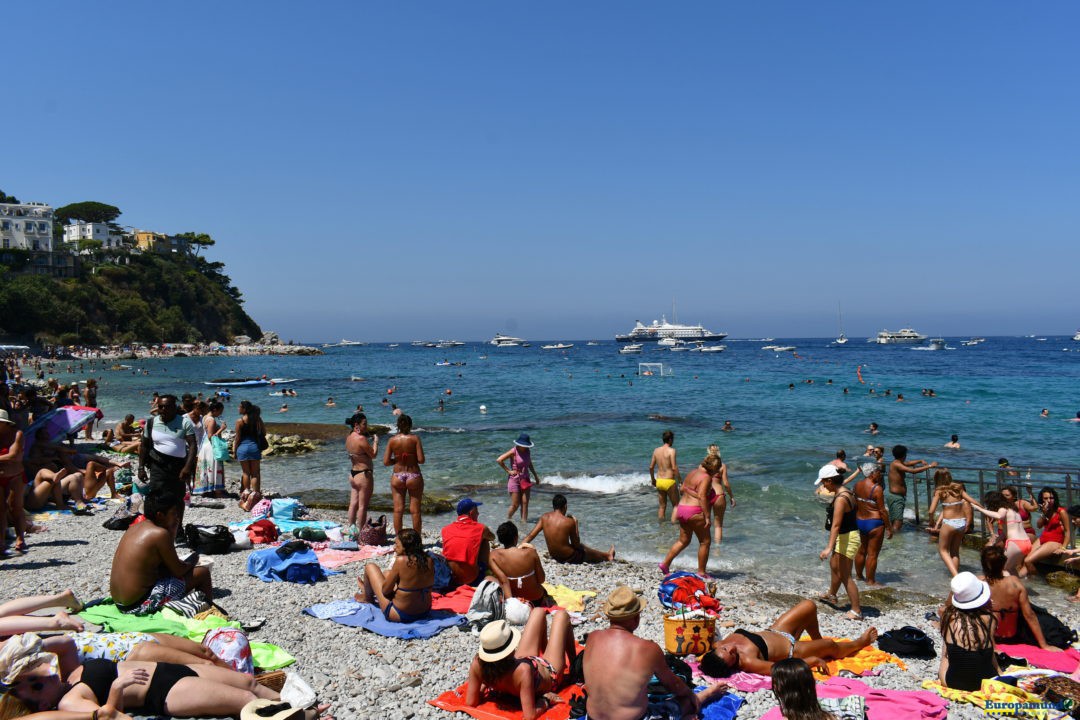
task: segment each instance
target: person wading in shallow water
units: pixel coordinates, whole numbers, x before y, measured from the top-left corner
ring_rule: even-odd
[[[678,492],[675,486],[681,478],[678,468],[673,431],[667,430],[662,433],[662,444],[653,451],[649,469],[652,484],[656,489],[658,497],[658,520],[663,521],[667,513],[667,502],[671,502],[673,510],[678,501]],[[672,522],[676,521],[673,515]]]

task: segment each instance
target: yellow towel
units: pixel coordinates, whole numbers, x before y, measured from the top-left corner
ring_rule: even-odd
[[[871,670],[882,664],[891,663],[903,670],[907,670],[906,664],[896,656],[878,649],[872,646],[867,646],[854,655],[841,659],[827,662],[828,675],[835,676],[842,670],[847,670],[857,675],[861,675],[866,671]],[[848,638],[835,638],[840,641],[846,641]],[[808,640],[809,636],[805,636],[801,639]]]
[[[1043,698],[1020,689],[992,679],[983,679],[980,691],[965,691],[949,688],[934,680],[924,680],[921,685],[926,689],[933,690],[946,699],[972,704],[983,709],[988,715],[1009,716],[1020,716],[1044,720],[1049,717],[1049,711],[1032,707],[1020,708],[1014,704],[1025,703],[1035,704],[1044,702]],[[1009,709],[986,709],[986,703],[991,701],[997,703],[1006,703],[1014,706]]]
[[[585,590],[581,591],[574,590],[563,585],[554,586],[548,583],[544,583],[543,587],[555,601],[557,605],[569,611],[583,612],[585,608],[585,599],[597,596],[595,592]]]

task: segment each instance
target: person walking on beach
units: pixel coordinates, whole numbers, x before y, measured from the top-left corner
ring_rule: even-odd
[[[698,575],[705,576],[712,539],[709,532],[713,503],[717,498],[717,494],[713,487],[713,478],[719,475],[722,465],[719,455],[709,455],[702,462],[700,466],[688,474],[682,484],[680,498],[675,512],[680,528],[680,535],[658,567],[665,575],[669,573],[671,563],[689,544],[692,536],[696,536],[699,542],[698,557]]]
[[[821,560],[829,559],[831,576],[829,590],[819,598],[829,604],[837,604],[837,590],[843,585],[847,593],[851,604],[847,617],[854,620],[862,620],[860,600],[857,586],[851,574],[852,565],[861,543],[856,518],[856,503],[853,493],[842,484],[842,475],[835,466],[825,465],[819,472],[818,482],[835,494],[826,514],[825,528],[829,533],[827,546],[819,555]]]
[[[710,493],[716,497],[712,502],[713,521],[712,525],[713,543],[718,545],[722,542],[723,534],[723,524],[728,502],[730,502],[732,509],[736,505],[728,475],[728,470],[720,455],[719,447],[715,444],[710,444],[708,448],[708,455],[717,459],[720,463],[720,468],[717,474],[711,477],[711,488]]]
[[[528,509],[531,492],[531,488],[534,483],[530,481],[530,473],[536,484],[540,484],[540,478],[533,465],[531,458],[531,449],[533,445],[529,435],[522,432],[514,442],[514,447],[498,457],[497,462],[508,477],[507,489],[511,497],[511,504],[507,514],[507,520],[511,519],[517,509],[521,507],[521,520],[525,523],[528,519]],[[504,463],[510,459],[510,468]]]
[[[393,518],[395,534],[401,533],[406,495],[409,497],[409,507],[413,529],[422,533],[421,505],[424,486],[424,481],[420,468],[426,459],[420,438],[412,433],[413,422],[409,415],[401,414],[397,420],[398,433],[388,441],[383,460],[384,466],[393,466],[390,485],[393,499]]]
[[[345,442],[346,451],[350,459],[350,495],[347,525],[350,534],[355,537],[359,532],[359,528],[366,526],[368,508],[374,485],[373,471],[374,461],[378,451],[378,438],[372,434],[370,441],[368,423],[366,417],[362,412],[357,412],[345,423],[352,428]]]
[[[678,501],[678,493],[676,489],[676,484],[681,478],[678,468],[673,431],[665,430],[662,435],[662,444],[653,451],[649,469],[651,482],[658,494],[658,520],[662,522],[667,514],[667,504],[670,499],[673,510],[672,522],[674,522],[674,509]]]
[[[595,563],[614,560],[615,548],[613,544],[607,553],[586,546],[580,541],[578,521],[575,517],[567,513],[567,501],[565,495],[557,494],[552,499],[553,511],[543,514],[524,540],[528,544],[542,531],[549,553],[557,562],[570,564]]]
[[[971,506],[965,498],[966,493],[963,484],[954,482],[949,469],[939,469],[934,474],[935,491],[928,511],[931,527],[938,532],[938,550],[944,563],[952,576],[959,574],[959,551],[964,535],[972,527],[973,513]],[[940,505],[942,513],[939,520],[935,524],[934,519],[935,512]]]
[[[869,587],[883,587],[876,579],[876,571],[883,538],[892,539],[893,533],[885,501],[882,483],[883,474],[881,466],[872,462],[866,462],[860,468],[865,477],[853,487],[853,491],[857,505],[856,523],[860,536],[860,544],[854,562],[857,578],[864,579]]]
[[[892,448],[893,460],[890,464],[888,477],[889,485],[887,502],[889,514],[894,532],[899,532],[903,522],[907,496],[906,475],[919,473],[931,468],[937,467],[937,462],[919,465],[907,465],[908,448],[903,445],[897,445]]]
[[[243,400],[239,405],[240,415],[235,425],[232,450],[236,458],[241,464],[242,471],[240,505],[243,510],[248,511],[262,499],[261,490],[261,464],[262,452],[267,446],[265,426],[261,418],[261,410],[258,406]]]

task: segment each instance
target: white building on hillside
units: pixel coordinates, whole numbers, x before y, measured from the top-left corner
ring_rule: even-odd
[[[101,242],[103,248],[114,249],[123,247],[122,235],[111,232],[108,223],[91,223],[78,220],[64,227],[64,243],[77,243],[83,240],[92,240]]]
[[[28,203],[16,204],[0,203],[0,249],[10,249],[46,251],[52,252],[53,247],[53,207],[39,203]]]

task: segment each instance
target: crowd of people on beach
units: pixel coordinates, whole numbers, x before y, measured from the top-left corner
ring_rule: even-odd
[[[388,568],[368,562],[358,578],[357,600],[376,605],[390,623],[412,623],[430,616],[436,575],[444,562],[450,589],[467,585],[531,607],[520,626],[501,618],[482,627],[467,675],[466,704],[474,707],[495,694],[515,698],[524,720],[533,720],[562,699],[556,692],[572,678],[587,689],[582,717],[605,720],[692,718],[731,688],[724,679],[738,672],[768,675],[782,714],[787,719],[827,717],[828,704],[818,700],[812,669],[856,654],[878,641],[877,628],[868,627],[852,641],[823,636],[814,599],[799,600],[766,628],[736,628],[699,656],[701,672],[715,682],[695,695],[688,678],[677,675],[660,644],[635,635],[646,603],[640,591],[621,585],[609,591],[601,608],[609,627],[590,633],[581,649],[568,617],[543,586],[549,572],[533,541],[543,535],[549,561],[560,564],[613,562],[615,545],[604,552],[583,543],[566,494],[559,493],[523,538],[512,518],[529,521],[530,488],[542,481],[534,466],[532,438],[524,432],[495,461],[506,476],[510,510],[494,532],[481,521],[483,503],[467,496],[456,503],[456,518],[440,528],[441,554],[428,553],[423,538],[424,447],[409,415],[397,412],[396,431],[383,445],[382,465],[391,468],[393,557]],[[109,579],[109,593],[119,612],[144,617],[185,598],[216,606],[212,572],[196,552],[181,560],[185,506],[191,497],[234,498],[245,513],[264,500],[261,461],[268,444],[260,407],[243,399],[230,429],[221,398],[155,393],[142,421],[133,413],[102,433],[103,452],[87,454],[39,430],[29,443],[25,435],[37,420],[58,407],[96,407],[98,383],[44,383],[47,394],[21,382],[24,367],[43,374],[41,361],[8,359],[0,387],[0,545],[6,557],[7,524],[14,529],[16,553],[28,553],[26,512],[50,505],[81,515],[93,513],[91,501],[106,489],[113,499],[122,497],[118,474],[128,470],[142,520],[131,525],[117,543]],[[1080,506],[1064,508],[1052,486],[1023,498],[1016,483],[974,499],[946,468],[909,458],[908,448],[896,444],[886,464],[884,447],[871,445],[852,467],[843,449],[818,471],[814,487],[828,499],[820,560],[829,562],[830,586],[817,600],[836,607],[841,587],[848,596],[847,620],[863,621],[858,582],[875,589],[881,545],[903,530],[909,477],[935,470],[928,528],[951,579],[949,595],[935,615],[943,645],[938,680],[950,689],[971,690],[1001,673],[995,652],[999,644],[1025,642],[1051,652],[1060,649],[1060,633],[1049,636],[1056,620],[1030,603],[1025,579],[1052,557],[1080,562],[1080,550],[1072,549]],[[88,634],[75,616],[84,604],[67,589],[55,595],[12,599],[0,606],[0,717],[124,718],[129,711],[156,715],[315,718],[327,711],[325,704],[294,709],[248,673],[238,672],[203,645],[168,635],[146,633]],[[728,467],[715,443],[684,477],[680,469],[672,430],[652,453],[648,472],[657,496],[657,520],[678,525],[678,536],[658,567],[666,577],[679,554],[697,540],[697,575],[707,580],[710,552],[722,543],[725,514],[737,505]],[[349,496],[346,534],[356,539],[368,525],[378,441],[361,408],[346,420]],[[975,530],[975,512],[982,516],[988,541],[980,553],[982,577],[959,568],[962,536]],[[225,466],[233,460],[240,464],[239,494],[229,493]],[[1003,477],[1014,478],[1004,457],[999,464]]]

